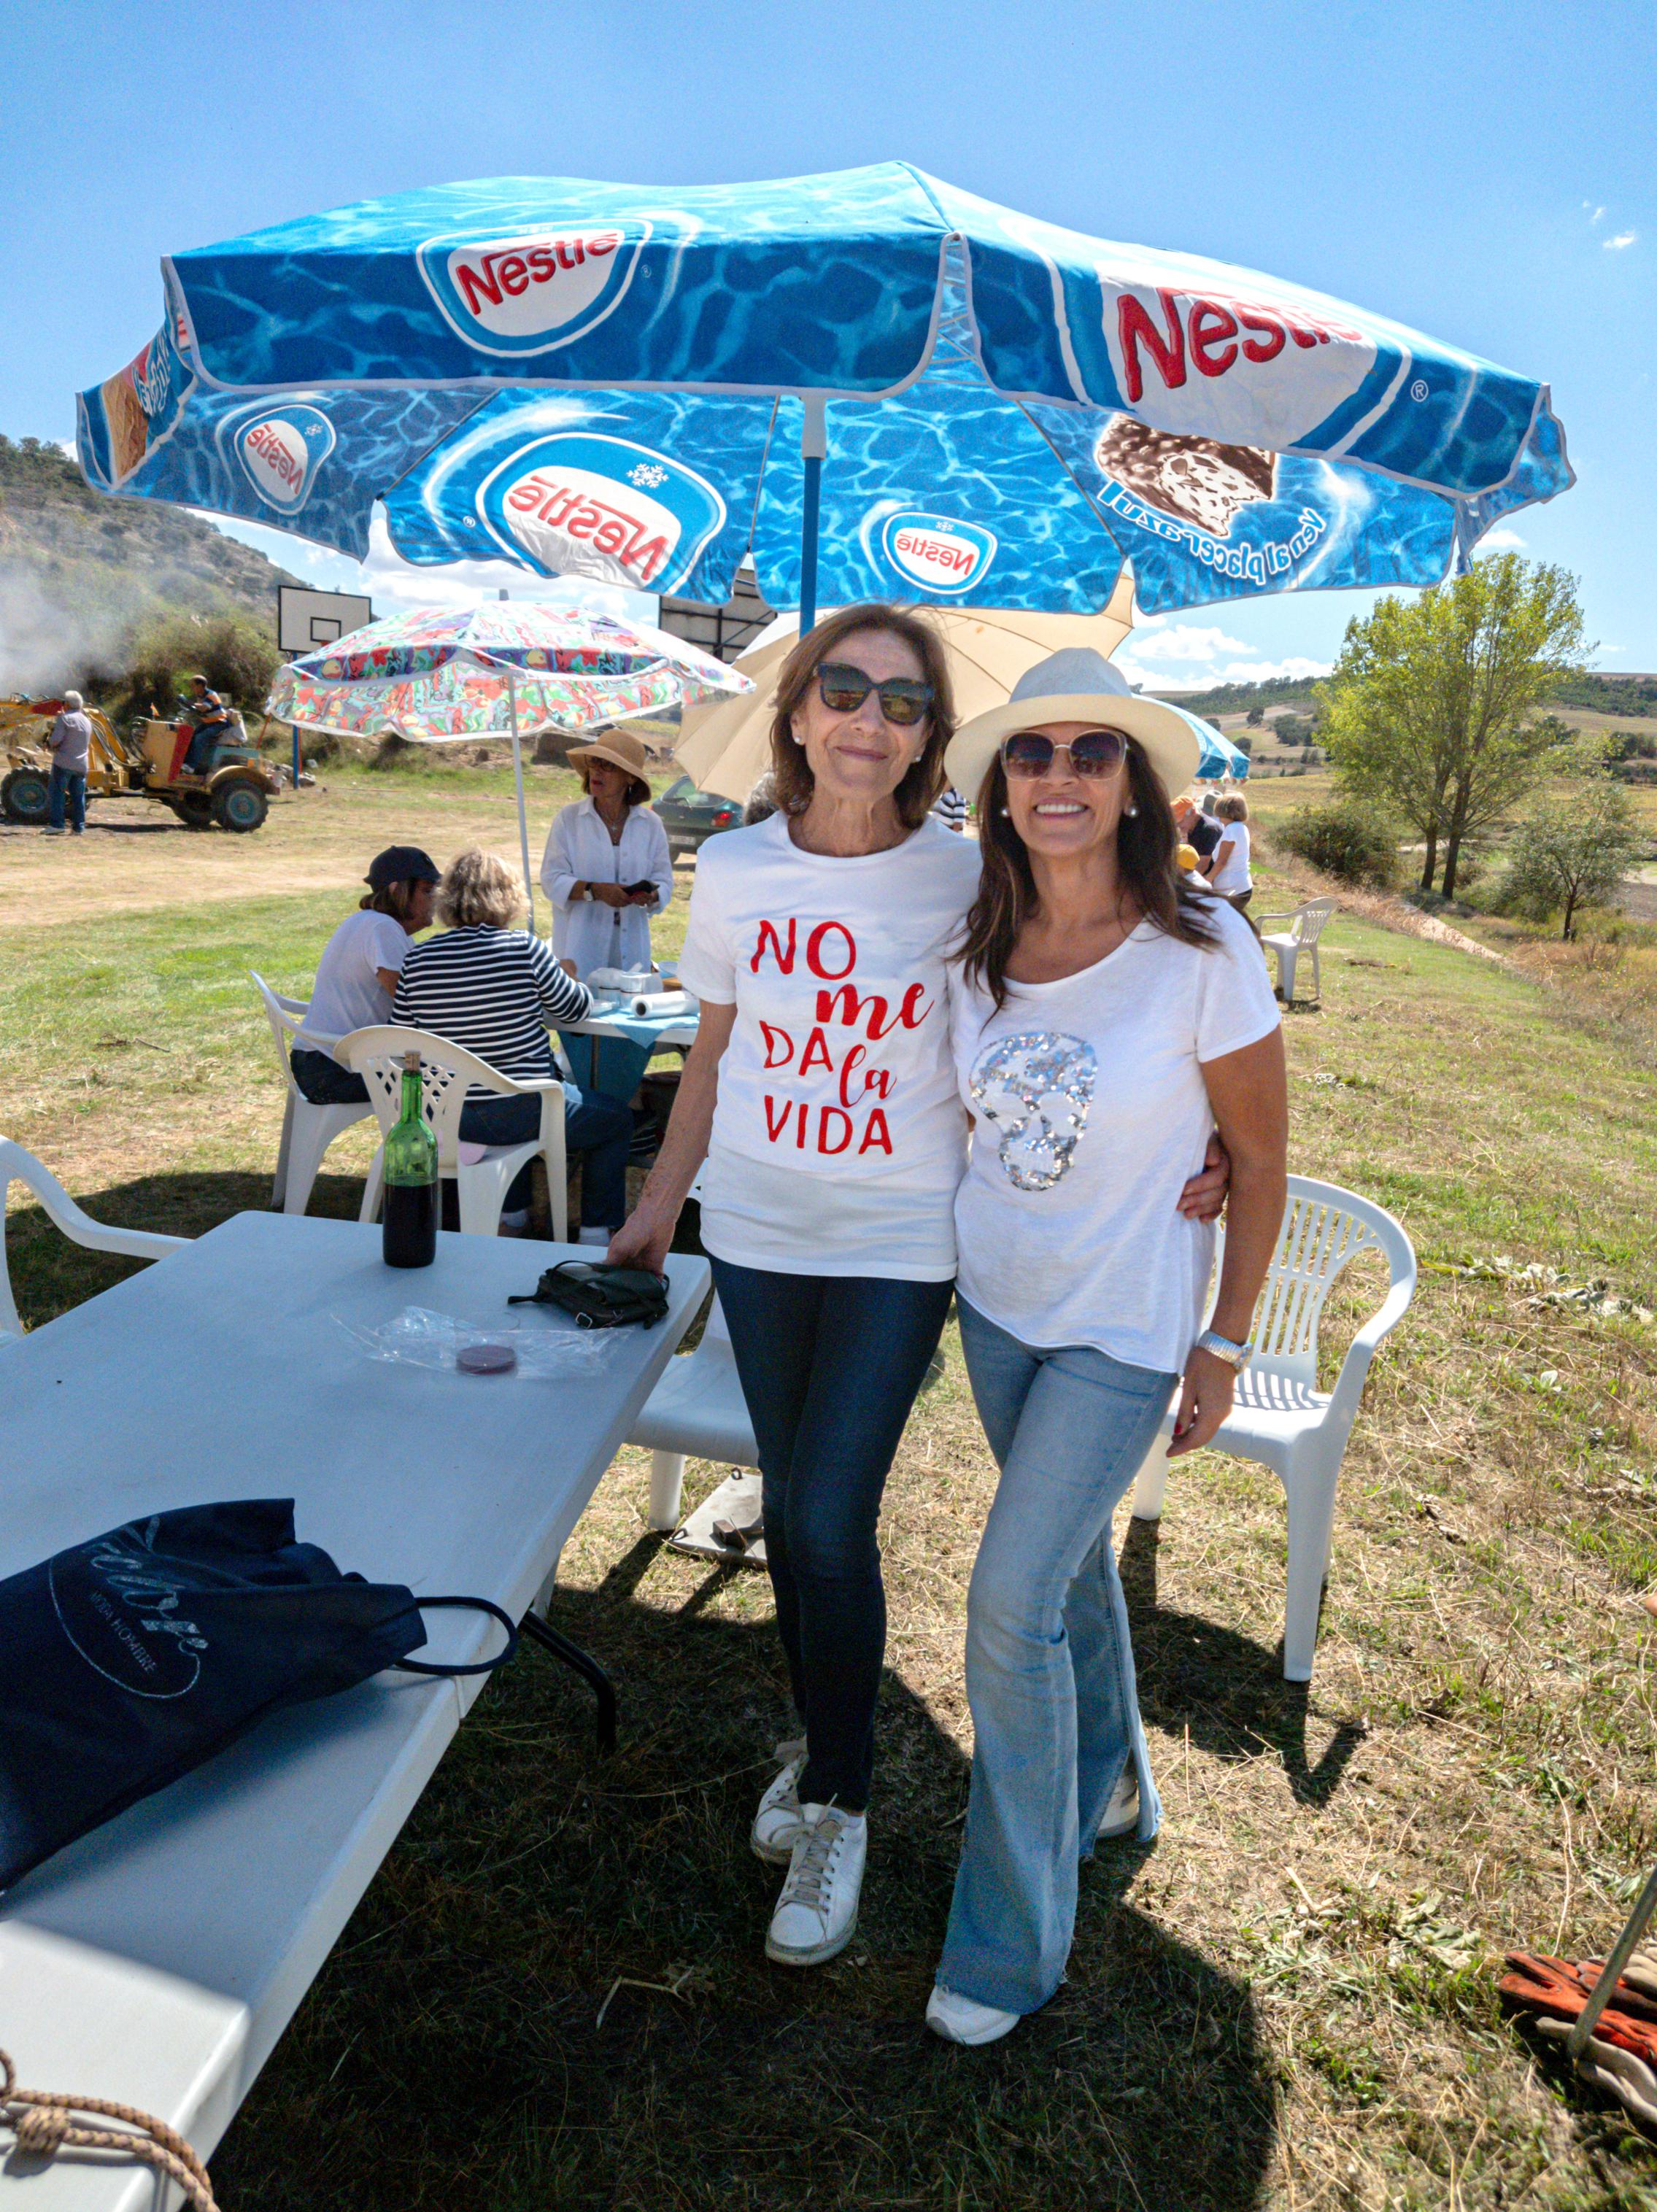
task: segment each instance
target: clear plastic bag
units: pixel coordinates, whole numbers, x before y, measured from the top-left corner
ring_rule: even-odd
[[[481,1324],[449,1314],[411,1305],[402,1309],[392,1320],[375,1328],[332,1316],[340,1330],[371,1358],[440,1371],[466,1372],[459,1364],[461,1352],[484,1346],[509,1347],[516,1364],[497,1371],[535,1377],[588,1377],[595,1373],[607,1352],[606,1334],[578,1330],[562,1316],[537,1314],[532,1321]]]

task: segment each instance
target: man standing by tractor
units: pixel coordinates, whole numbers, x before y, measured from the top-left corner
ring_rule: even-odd
[[[82,835],[84,829],[87,781],[93,728],[84,711],[82,694],[67,690],[46,743],[52,762],[49,777],[48,834],[64,834],[66,801],[72,834]]]
[[[221,737],[228,733],[233,726],[231,714],[221,695],[210,689],[204,676],[197,672],[187,678],[192,692],[186,704],[186,714],[196,726],[182,765],[189,774],[204,775],[214,750]]]

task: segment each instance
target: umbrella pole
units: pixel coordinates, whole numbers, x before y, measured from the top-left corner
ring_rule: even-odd
[[[535,932],[533,890],[527,823],[527,810],[514,673],[509,666],[507,672],[508,703],[518,813],[523,872],[529,911],[529,927],[532,933]]]
[[[801,582],[798,629],[801,638],[815,625],[821,477],[825,449],[825,401],[820,396],[807,395],[803,399],[801,450],[804,473],[801,560]]]

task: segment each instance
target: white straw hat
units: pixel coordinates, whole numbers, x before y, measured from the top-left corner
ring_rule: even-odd
[[[1175,707],[1133,693],[1123,673],[1091,647],[1063,649],[1037,664],[1017,680],[1007,705],[978,715],[959,729],[946,751],[945,766],[950,784],[967,796],[976,797],[1003,738],[1046,724],[1082,721],[1120,730],[1142,745],[1155,774],[1171,795],[1194,777],[1202,754],[1195,728]]]

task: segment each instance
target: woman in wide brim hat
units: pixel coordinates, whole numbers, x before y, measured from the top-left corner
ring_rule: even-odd
[[[1207,1444],[1228,1413],[1284,1204],[1288,1107],[1279,1015],[1263,958],[1242,917],[1180,872],[1172,799],[1197,767],[1198,736],[1172,707],[1134,695],[1101,656],[1084,649],[1055,654],[1022,678],[1008,703],[966,724],[945,754],[950,780],[978,799],[983,872],[951,985],[951,1043],[960,1095],[973,1121],[967,1170],[956,1197],[957,1300],[970,1383],[1002,1475],[969,1587],[966,1672],[975,1746],[964,1849],[928,2024],[956,2043],[991,2043],[1051,1998],[1062,1981],[1075,1922],[1079,1863],[1102,1838],[1154,1835],[1160,1811],[1136,1700],[1130,1632],[1112,1543],[1112,1515],[1155,1439],[1178,1388],[1173,1455]],[[1216,1130],[1231,1158],[1229,1212],[1222,1270],[1209,1327],[1202,1326],[1215,1252],[1213,1227],[1181,1209],[1181,1192]]]
[[[664,826],[649,805],[649,757],[641,741],[625,730],[608,730],[569,755],[587,795],[561,810],[551,825],[539,877],[553,909],[553,951],[582,980],[601,966],[648,971],[652,966],[650,918],[670,903],[673,888],[673,863]]]

